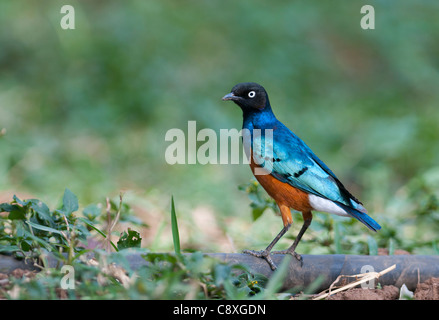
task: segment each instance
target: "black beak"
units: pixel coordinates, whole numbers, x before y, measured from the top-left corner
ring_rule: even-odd
[[[226,95],[222,98],[223,101],[227,101],[230,100],[234,101],[238,99],[239,98],[232,93],[230,93]]]

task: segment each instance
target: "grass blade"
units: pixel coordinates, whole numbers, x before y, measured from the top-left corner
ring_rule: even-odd
[[[367,241],[369,250],[369,255],[378,255],[378,245],[376,241],[373,237],[369,236]]]
[[[180,243],[178,226],[173,196],[171,198],[171,221],[172,233],[173,237],[174,249],[176,254],[180,254]]]
[[[281,263],[278,268],[273,274],[270,278],[264,291],[264,295],[263,299],[273,299],[275,298],[275,294],[278,293],[282,286],[284,280],[287,275],[289,266],[292,258],[292,256],[286,253]]]
[[[107,238],[107,237],[104,232],[103,232],[96,227],[90,222],[86,219],[79,217],[78,216],[78,220],[80,220],[90,227],[91,228],[97,232],[102,236],[105,238]],[[110,242],[110,243],[117,253],[119,251],[116,245],[111,241]]]

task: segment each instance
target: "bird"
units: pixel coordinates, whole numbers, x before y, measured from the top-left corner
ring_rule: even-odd
[[[221,100],[226,101],[232,101],[242,109],[243,121],[242,129],[249,133],[247,139],[243,136],[244,149],[249,150],[250,167],[257,181],[274,200],[279,208],[283,224],[283,228],[266,248],[260,251],[250,250],[243,250],[244,253],[266,260],[272,270],[276,270],[277,266],[272,259],[271,254],[289,254],[296,258],[303,267],[303,259],[300,254],[296,253],[296,248],[312,221],[312,211],[326,212],[337,215],[356,218],[371,230],[376,232],[382,227],[366,213],[367,211],[361,202],[349,192],[327,165],[317,157],[307,144],[276,118],[272,110],[268,95],[263,86],[254,82],[237,83]],[[275,245],[289,229],[293,223],[291,209],[301,212],[303,217],[303,224],[293,243],[288,249],[280,251],[271,251]]]

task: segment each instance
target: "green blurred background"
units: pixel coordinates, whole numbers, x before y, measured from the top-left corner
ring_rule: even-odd
[[[181,128],[186,133],[188,120],[197,120],[197,129],[241,128],[241,111],[234,104],[222,102],[221,98],[238,82],[253,81],[262,84],[268,91],[275,114],[314,150],[365,205],[384,230],[373,236],[359,222],[319,215],[303,251],[322,252],[312,246],[312,239],[322,234],[331,239],[327,253],[337,251],[337,235],[356,234],[367,243],[374,236],[380,247],[391,245],[415,252],[437,252],[439,168],[439,3],[435,1],[243,1],[218,0],[204,1],[73,1],[66,1],[75,8],[76,30],[63,30],[60,26],[62,2],[56,1],[1,1],[0,6],[0,128],[7,131],[0,138],[0,189],[4,194],[23,193],[56,205],[66,187],[76,193],[83,207],[128,189],[127,200],[150,227],[145,233],[145,246],[167,251],[172,241],[167,235],[170,197],[174,195],[180,222],[182,241],[189,247],[207,250],[240,250],[246,247],[262,248],[282,227],[280,218],[268,213],[253,224],[247,195],[236,187],[252,179],[247,165],[168,165],[163,157],[166,149],[165,133],[172,128]],[[369,3],[375,7],[375,30],[360,29],[360,7]]]

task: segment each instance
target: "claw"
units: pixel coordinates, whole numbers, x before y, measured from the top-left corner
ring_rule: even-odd
[[[272,270],[275,271],[277,268],[276,264],[275,264],[271,258],[270,252],[266,250],[257,251],[251,250],[243,250],[244,255],[245,254],[249,254],[256,257],[261,258],[266,260]]]
[[[281,251],[273,251],[270,253],[275,254],[289,254],[296,258],[300,263],[301,268],[303,265],[303,260],[302,256],[294,251],[287,250],[283,250]]]

